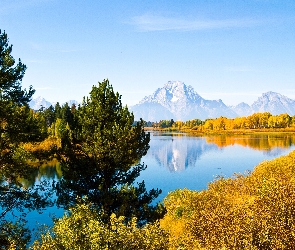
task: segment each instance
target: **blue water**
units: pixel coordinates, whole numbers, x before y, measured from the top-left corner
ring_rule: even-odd
[[[267,148],[260,150],[252,148],[249,145],[243,146],[236,144],[220,147],[213,143],[208,143],[208,138],[204,137],[194,137],[186,135],[178,136],[155,133],[155,135],[151,134],[150,148],[146,156],[141,159],[147,165],[147,169],[141,173],[139,180],[145,180],[147,189],[156,188],[162,189],[162,193],[157,201],[161,201],[171,190],[187,188],[193,190],[202,190],[207,188],[208,184],[219,176],[230,177],[235,173],[239,173],[244,174],[253,170],[254,167],[264,160],[270,160],[295,150],[294,143],[283,148],[279,147]],[[274,138],[270,143],[274,140],[285,140],[282,138]]]
[[[141,162],[147,164],[147,169],[143,171],[138,179],[139,182],[144,180],[148,191],[153,188],[158,188],[162,190],[162,194],[158,197],[157,201],[162,201],[169,192],[178,189],[187,188],[193,190],[201,190],[206,189],[209,183],[219,176],[231,177],[235,173],[245,173],[253,170],[254,167],[264,160],[269,160],[287,154],[295,149],[295,145],[289,139],[279,137],[277,138],[251,138],[244,136],[234,138],[233,143],[223,146],[218,146],[214,141],[207,137],[199,137],[189,136],[185,134],[170,134],[157,132],[151,134],[150,148],[146,156],[142,158]],[[52,216],[61,217],[64,211],[55,207],[50,207],[41,214],[34,212],[29,213],[27,218],[31,229],[43,224],[52,225]],[[240,145],[238,142],[246,138],[250,144]],[[264,146],[256,148],[254,146],[262,142],[263,139]],[[57,176],[51,176],[52,180]],[[281,146],[271,146],[276,144]]]

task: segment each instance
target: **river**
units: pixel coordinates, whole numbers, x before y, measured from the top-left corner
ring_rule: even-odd
[[[169,191],[186,188],[193,190],[201,190],[206,189],[209,183],[219,176],[230,177],[235,173],[239,173],[246,174],[252,171],[254,167],[263,161],[273,159],[282,155],[285,155],[295,149],[295,135],[286,134],[276,135],[253,135],[227,136],[223,135],[219,136],[192,136],[182,133],[173,133],[151,132],[150,148],[146,156],[142,158],[141,162],[147,165],[147,169],[143,171],[137,181],[144,180],[148,190],[154,188],[158,188],[162,190],[162,194],[158,197],[157,201],[162,201]],[[29,213],[28,218],[30,227],[32,228],[39,224],[52,224],[52,215],[59,217],[63,214],[63,210],[54,207],[50,207],[41,214],[34,212]],[[38,183],[41,179],[54,180],[58,181],[62,174],[58,163],[55,163],[50,166],[43,166],[32,180]],[[28,186],[33,183],[27,183]]]

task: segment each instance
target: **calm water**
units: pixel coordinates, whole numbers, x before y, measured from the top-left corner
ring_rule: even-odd
[[[147,154],[142,160],[148,167],[140,176],[140,180],[145,180],[148,189],[155,188],[159,188],[163,191],[159,200],[162,200],[171,190],[186,188],[193,190],[199,190],[206,189],[209,182],[212,182],[216,177],[221,176],[230,177],[235,173],[245,173],[253,170],[254,167],[264,160],[270,160],[280,156],[285,155],[295,149],[295,135],[273,136],[262,135],[256,136],[224,136],[196,137],[185,134],[157,133],[151,133],[150,149]]]
[[[158,188],[162,189],[162,193],[158,200],[161,201],[171,190],[186,188],[193,190],[199,190],[206,189],[209,182],[211,182],[218,176],[230,177],[235,173],[245,173],[252,170],[259,163],[265,160],[269,160],[287,154],[295,149],[295,135],[273,136],[262,135],[256,136],[223,136],[197,137],[179,133],[163,133],[155,132],[151,134],[150,148],[147,155],[141,159],[147,166],[146,170],[142,172],[138,181],[145,180],[147,190],[154,188]],[[52,224],[51,218],[54,213],[58,218],[63,214],[63,210],[52,207],[41,214],[34,212],[30,213],[28,217],[31,227],[35,227],[36,223],[43,224]],[[43,166],[36,175],[35,180],[38,181],[43,178],[51,180],[58,180],[61,176],[60,168],[57,163],[56,167],[50,166]]]

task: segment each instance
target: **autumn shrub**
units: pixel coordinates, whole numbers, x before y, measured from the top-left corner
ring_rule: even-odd
[[[57,148],[61,147],[61,143],[59,138],[53,137],[49,137],[44,140],[40,142],[30,143],[24,143],[23,146],[24,149],[31,152],[42,151],[49,151],[53,149],[51,148]]]
[[[48,249],[52,250],[59,249],[71,250],[80,249],[127,249],[154,249],[156,250],[167,249],[168,238],[166,233],[160,227],[158,222],[152,224],[148,224],[141,228],[137,227],[137,221],[135,217],[128,224],[124,224],[125,220],[124,216],[117,217],[113,214],[110,218],[109,223],[102,222],[100,214],[91,209],[91,205],[78,205],[70,210],[70,214],[66,214],[60,219],[56,220],[52,230],[42,235],[40,240],[34,242],[33,249]]]
[[[27,153],[28,154],[30,154],[30,157],[27,157],[27,160],[32,162],[30,163],[35,163],[37,162],[39,167],[39,161],[47,161],[53,157],[54,157],[57,151],[57,150],[61,148],[61,141],[59,138],[53,137],[49,137],[44,140],[40,142],[33,142],[23,143],[21,147],[21,149]]]
[[[79,205],[71,210],[70,214],[66,214],[63,218],[56,220],[53,229],[42,236],[40,240],[34,243],[34,249],[173,249],[248,249],[256,250],[265,249],[295,249],[295,151],[288,155],[269,161],[264,161],[255,168],[252,173],[244,175],[238,174],[230,178],[220,178],[209,184],[208,189],[199,192],[185,189],[172,191],[163,201],[168,212],[161,221],[139,228],[135,218],[126,225],[124,217],[111,216],[108,224],[103,223],[100,214],[93,211],[89,205]]]
[[[237,175],[232,178],[220,178],[209,185],[208,189],[200,192],[185,190],[177,190],[169,194],[164,201],[167,213],[161,221],[161,227],[169,233],[169,249],[295,249],[295,152],[291,152],[288,156],[284,156],[271,161],[265,161],[258,165],[250,175]]]

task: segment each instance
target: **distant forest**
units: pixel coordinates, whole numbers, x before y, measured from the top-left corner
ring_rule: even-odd
[[[204,120],[196,119],[185,121],[163,120],[158,121],[160,122],[145,122],[145,127],[160,128],[164,129],[167,128],[174,130],[193,130],[199,132],[214,131],[218,131],[248,129],[285,129],[290,130],[295,129],[295,116],[291,116],[286,113],[278,115],[273,115],[267,111],[262,113],[255,113],[251,115],[246,117],[228,118],[222,116],[218,118],[212,119],[208,119]]]

